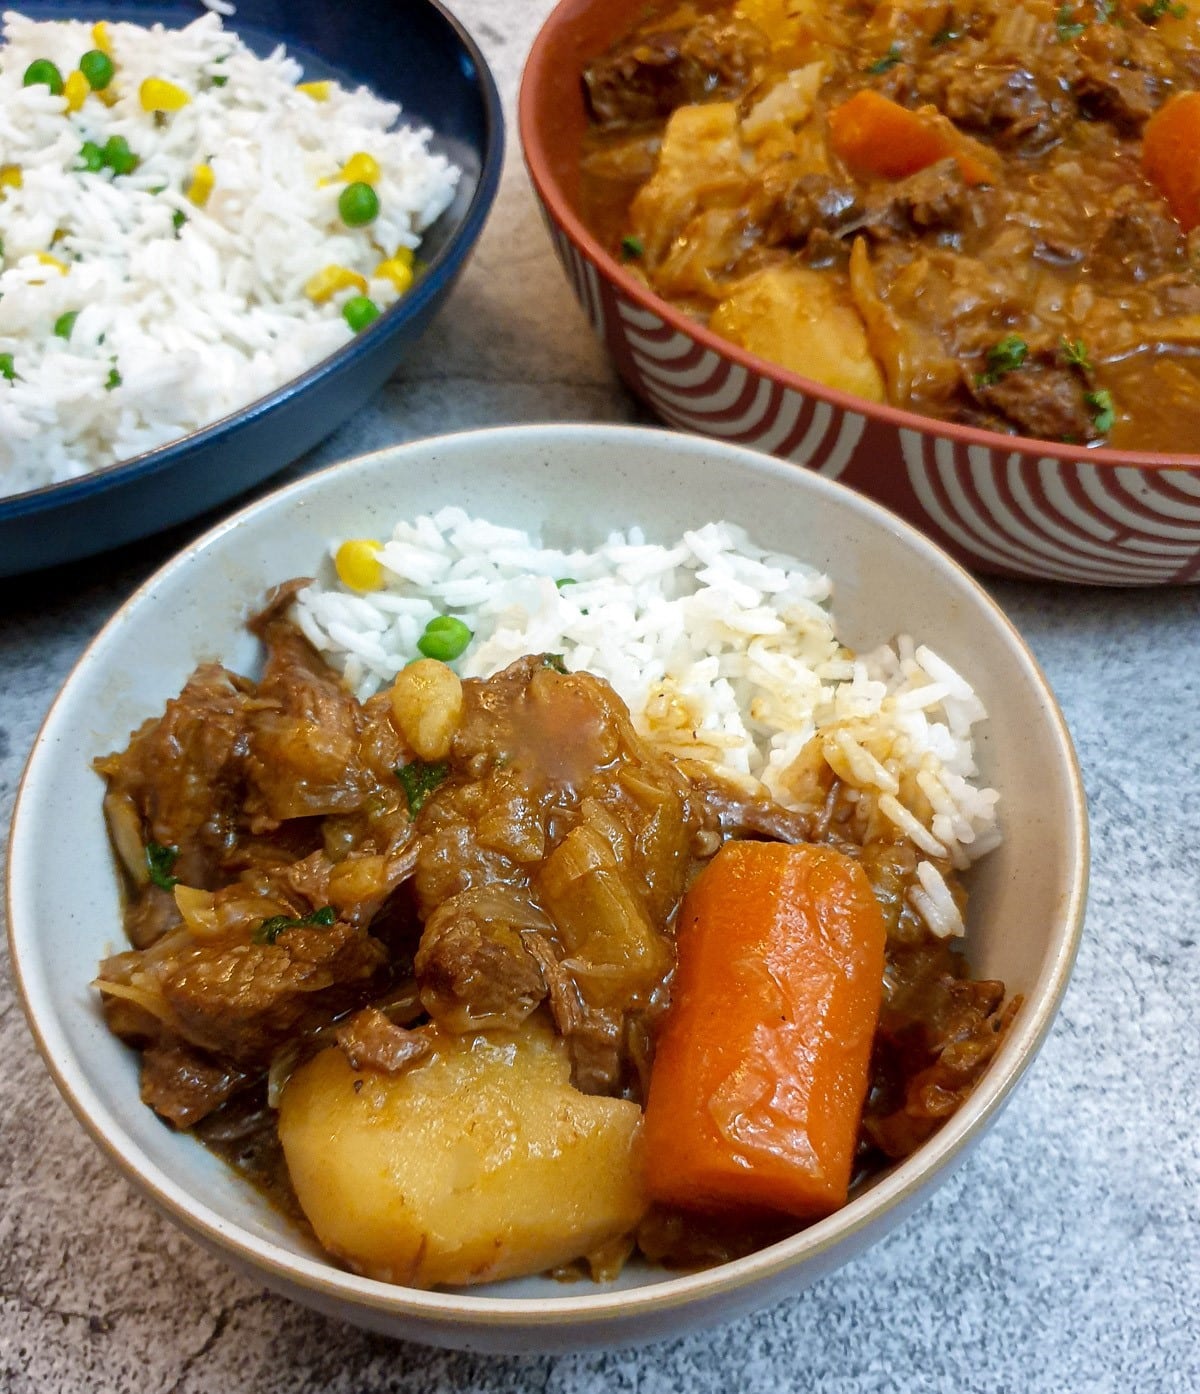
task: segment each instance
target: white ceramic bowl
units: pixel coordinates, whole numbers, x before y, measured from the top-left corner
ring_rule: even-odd
[[[940,1183],[999,1110],[1046,1035],[1066,985],[1083,919],[1088,864],[1085,802],[1071,744],[1057,705],[1028,649],[984,591],[944,553],[882,508],[833,482],[758,454],[695,437],[608,426],[551,426],[491,430],[420,442],[336,466],[263,499],[208,533],[160,571],[120,610],[80,659],[37,738],[18,796],[9,855],[8,912],[13,964],[30,1023],[55,1080],[82,1123],[131,1180],[193,1235],[273,1288],[339,1318],[415,1340],[474,1349],[545,1351],[655,1339],[737,1315],[815,1280],[894,1226]],[[328,537],[384,533],[396,519],[453,502],[498,521],[544,530],[548,541],[597,542],[613,527],[640,523],[653,540],[721,516],[745,526],[759,544],[790,551],[832,573],[842,636],[854,646],[873,645],[903,631],[919,635],[971,679],[990,710],[979,751],[986,781],[1001,790],[1005,843],[973,872],[968,948],[977,973],[1001,979],[1025,999],[1003,1046],[971,1098],[933,1139],[835,1215],[745,1259],[686,1276],[633,1265],[610,1287],[529,1279],[462,1293],[419,1292],[359,1278],[336,1267],[197,1142],[168,1130],[138,1099],[136,1056],[106,1030],[89,986],[99,959],[121,940],[118,886],[101,811],[102,785],[90,766],[177,691],[198,661],[218,658],[242,669],[254,663],[255,649],[240,623],[271,584],[319,568]],[[71,875],[62,875],[62,847],[71,848]]]

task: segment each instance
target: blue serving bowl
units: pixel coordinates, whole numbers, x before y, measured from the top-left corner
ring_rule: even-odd
[[[304,65],[306,79],[333,78],[370,87],[378,96],[401,103],[404,122],[432,128],[431,148],[461,167],[462,175],[453,204],[424,236],[421,255],[429,268],[409,293],[345,347],[265,397],[185,437],[78,479],[0,498],[0,576],[8,576],[96,554],[198,515],[269,477],[329,435],[383,385],[446,299],[479,236],[497,189],[503,159],[504,123],[495,82],[476,43],[438,0],[356,0],[352,5],[319,0],[238,0],[236,15],[226,23],[255,51],[265,54],[281,43]],[[123,0],[92,4],[77,0],[31,0],[19,9],[32,18],[124,21],[180,27],[205,12],[199,3]]]

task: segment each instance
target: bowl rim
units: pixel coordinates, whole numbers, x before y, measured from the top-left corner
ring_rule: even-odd
[[[998,455],[1018,453],[1107,467],[1157,471],[1200,470],[1200,451],[1174,453],[1073,445],[953,423],[885,403],[875,403],[806,377],[740,347],[676,308],[633,275],[605,248],[576,213],[553,172],[536,111],[550,67],[548,50],[582,12],[605,4],[607,0],[558,0],[536,35],[523,70],[517,104],[519,138],[526,167],[537,194],[555,224],[620,292],[642,309],[658,317],[674,331],[756,375],[808,398],[824,401],[841,410],[906,431],[949,438],[964,447],[983,447]]]
[[[1005,1102],[1045,1041],[1066,989],[1083,930],[1089,871],[1089,833],[1082,773],[1063,714],[1029,646],[987,591],[950,555],[888,509],[838,482],[745,447],[656,428],[598,423],[549,423],[466,430],[394,445],[338,462],[270,492],[227,517],[170,558],[125,600],[80,653],[39,727],[16,792],[8,840],[5,885],[8,941],[13,980],[36,1044],[59,1090],[80,1123],[119,1170],[189,1234],[252,1270],[269,1274],[293,1295],[314,1294],[393,1318],[425,1321],[448,1331],[485,1325],[494,1331],[593,1325],[615,1319],[647,1320],[698,1300],[725,1297],[770,1281],[820,1257],[909,1206],[957,1161]],[[616,450],[669,445],[684,453],[717,455],[761,475],[777,477],[867,515],[937,567],[947,569],[991,615],[1017,663],[1036,687],[1070,794],[1068,837],[1075,850],[1069,886],[1052,927],[1047,958],[1002,1047],[977,1087],[949,1121],[911,1156],[834,1214],[741,1259],[641,1286],[563,1297],[503,1297],[411,1289],[357,1276],[322,1258],[296,1254],[269,1240],[255,1238],[186,1191],[123,1135],[119,1123],[82,1075],[53,1014],[37,1000],[43,985],[34,950],[37,929],[16,908],[34,871],[23,833],[23,804],[60,711],[82,670],[89,667],[130,613],[151,602],[158,587],[248,520],[300,498],[313,482],[387,466],[398,470],[440,448],[477,449],[516,440],[529,452],[543,454],[580,437],[610,441]]]
[[[212,444],[230,429],[257,422],[334,372],[343,371],[418,316],[441,294],[478,240],[498,190],[505,154],[505,117],[495,78],[478,43],[442,0],[416,0],[438,15],[472,61],[483,106],[484,137],[478,182],[459,223],[409,293],[389,306],[373,323],[308,369],[262,396],[185,435],[78,476],[10,494],[0,494],[0,523],[82,501],[111,487],[133,484],[174,467],[186,453]]]

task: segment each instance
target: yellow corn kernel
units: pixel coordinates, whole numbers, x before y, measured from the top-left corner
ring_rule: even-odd
[[[341,172],[341,179],[348,183],[361,182],[373,185],[379,180],[381,172],[377,161],[367,153],[359,151],[353,154],[345,163]]]
[[[407,246],[398,246],[391,259],[399,262],[411,269],[413,268],[415,259],[413,249]]]
[[[21,167],[17,164],[2,164],[0,168],[0,188],[10,187],[15,188],[21,188],[23,184],[23,175]]]
[[[204,207],[207,203],[215,185],[215,175],[210,165],[203,163],[195,166],[193,170],[191,180],[188,186],[186,196],[192,204],[198,207]]]
[[[179,110],[190,102],[190,96],[181,88],[163,79],[148,77],[143,82],[139,90],[139,98],[142,108],[148,112],[173,112]]]
[[[82,72],[78,70],[72,70],[64,80],[63,95],[67,103],[68,110],[73,112],[80,109],[91,89],[90,85]]]
[[[331,81],[312,81],[298,84],[296,90],[303,93],[315,102],[324,102],[328,100],[332,86]]]
[[[380,589],[383,584],[383,569],[377,557],[382,545],[377,541],[372,539],[351,539],[342,543],[335,554],[335,569],[340,580],[347,586],[359,592],[366,592]]]
[[[407,264],[398,257],[383,260],[375,269],[373,277],[388,280],[395,288],[398,293],[402,295],[408,291],[413,283],[414,275],[411,265]]]
[[[115,81],[104,88],[94,92],[94,96],[100,100],[106,107],[112,108],[121,98]]]
[[[312,276],[304,286],[304,292],[314,303],[322,304],[340,290],[352,288],[361,294],[367,291],[367,281],[362,275],[347,268],[334,264],[323,268]]]
[[[92,27],[92,41],[94,48],[110,57],[112,53],[108,22],[102,20],[95,23]]]
[[[55,269],[62,275],[68,274],[69,268],[67,263],[49,253],[41,252],[35,253],[35,259],[42,264]]]

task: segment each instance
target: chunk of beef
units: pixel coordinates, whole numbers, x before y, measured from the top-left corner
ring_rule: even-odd
[[[1136,137],[1161,103],[1167,89],[1162,79],[1150,72],[1085,58],[1072,87],[1081,113],[1091,118],[1108,122],[1121,135]]]
[[[741,788],[713,773],[711,768],[698,762],[687,762],[685,768],[694,786],[703,799],[711,821],[721,832],[714,844],[708,844],[710,856],[724,839],[753,839],[798,843],[813,840],[814,820],[807,812],[790,810],[767,798],[748,795]]]
[[[536,960],[528,952],[523,934],[550,926],[545,916],[520,891],[494,886],[465,891],[441,905],[428,920],[414,963],[424,1007],[438,1024],[457,1033],[489,1028],[515,1028],[531,1014],[546,996],[546,986]]]
[[[561,962],[550,942],[539,934],[528,932],[522,936],[528,952],[538,965],[547,989],[549,1007],[557,1032],[566,1042],[572,1065],[572,1083],[582,1092],[592,1094],[615,1094],[621,1081],[622,1069],[618,1021],[609,1016],[589,1008],[582,998],[575,980]]]
[[[394,1023],[381,1011],[375,1008],[364,1008],[337,1029],[335,1039],[354,1070],[372,1070],[388,1074],[398,1074],[427,1055],[431,1048],[428,1036]]]
[[[877,187],[867,199],[862,227],[880,241],[892,236],[908,237],[928,232],[956,231],[964,225],[972,197],[983,198],[982,192],[974,193],[966,186],[956,161],[952,158],[939,162],[889,185]]]
[[[824,237],[849,238],[862,233],[877,241],[961,230],[968,218],[971,199],[982,199],[985,193],[968,189],[955,160],[946,159],[901,180],[879,183],[864,194],[850,185],[821,174],[792,175],[789,162],[782,161],[766,170],[748,212],[749,219],[763,228],[766,244],[811,249]]]
[[[279,935],[274,944],[247,942],[198,942],[158,966],[155,973],[160,991],[176,1022],[179,1034],[192,1045],[225,1057],[246,1068],[266,1066],[274,1049],[292,1035],[363,1002],[377,985],[387,957],[383,944],[343,922],[327,927],[294,927]]]
[[[920,84],[922,99],[933,102],[960,128],[981,135],[1001,149],[1018,151],[1026,155],[1042,154],[1060,141],[1075,114],[1068,92],[1053,71],[1034,71],[1018,63],[973,64],[932,71]]]
[[[126,751],[96,760],[96,768],[108,783],[105,810],[115,848],[139,893],[151,886],[144,848],[150,841],[177,850],[169,873],[192,886],[211,888],[219,884],[221,864],[236,842],[249,744],[249,726],[254,708],[253,685],[213,663],[198,668],[177,697],[168,702],[161,718],[147,722],[132,736]],[[148,927],[140,937],[147,943],[174,920],[169,907],[160,906],[147,909]]]
[[[794,160],[780,160],[767,167],[758,182],[747,211],[750,222],[762,228],[764,241],[769,245],[803,247],[818,228],[835,233],[860,221],[863,210],[858,191],[851,185],[822,174],[795,175]]]
[[[863,1120],[864,1137],[887,1156],[898,1159],[910,1154],[964,1101],[1001,1044],[1022,999],[1018,996],[1004,1004],[1004,985],[996,981],[976,981],[945,975],[937,983],[925,985],[927,996],[915,1016],[895,1002],[884,1001],[873,1060],[871,1088]]]
[[[755,66],[763,55],[762,38],[752,26],[707,17],[687,28],[653,31],[619,41],[612,49],[586,66],[584,73],[585,92],[593,119],[606,126],[634,124],[666,117],[679,106],[736,97],[751,84]]]
[[[1093,249],[1094,263],[1100,269],[1108,270],[1116,268],[1102,266],[1104,262],[1115,263],[1135,280],[1142,281],[1163,273],[1184,256],[1184,238],[1179,226],[1156,200],[1140,197],[1121,204],[1110,215]]]
[[[176,1128],[187,1129],[219,1108],[250,1081],[251,1076],[233,1064],[197,1050],[175,1037],[167,1036],[147,1047],[142,1054],[140,1085],[141,1100]]]
[[[363,767],[360,750],[364,722],[362,708],[299,630],[278,611],[278,601],[251,625],[266,645],[267,656],[250,731],[247,775],[252,787],[246,806],[253,831],[265,831],[288,819],[352,812],[360,807],[376,781]]]
[[[975,371],[966,372],[963,379],[974,398],[1020,434],[1038,439],[1085,441],[1100,438],[1083,397],[1087,387],[1075,372],[1048,356],[1042,360],[1030,360],[1018,370],[1006,373],[995,381],[980,381]]]

